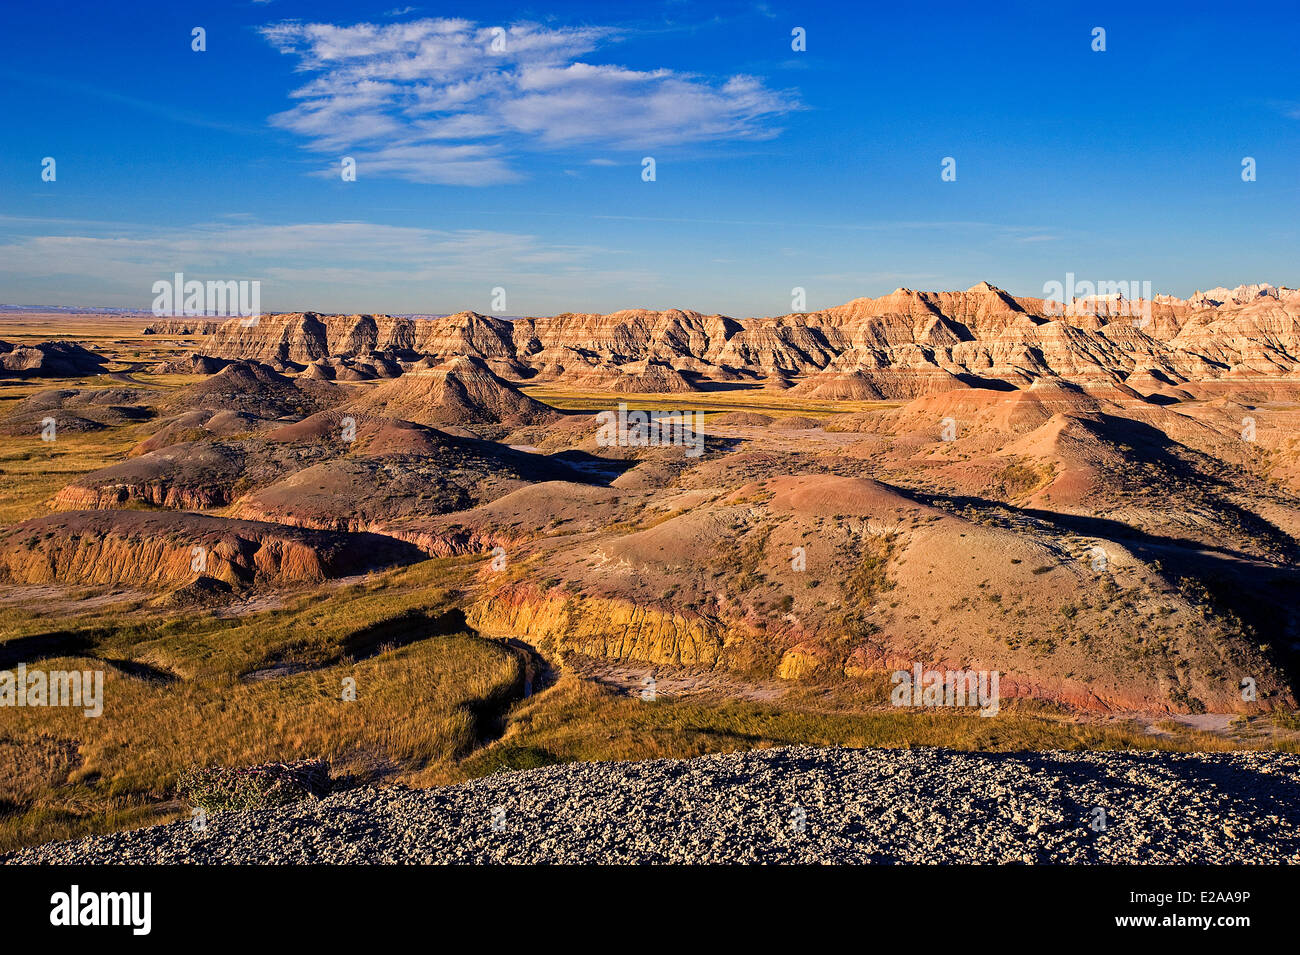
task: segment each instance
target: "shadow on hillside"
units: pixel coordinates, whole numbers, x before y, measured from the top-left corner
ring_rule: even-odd
[[[344,657],[359,661],[430,638],[465,632],[470,632],[463,611],[458,608],[439,614],[433,615],[420,611],[413,611],[367,626],[344,637],[340,644],[340,658]]]
[[[1048,819],[1046,831],[1074,835],[1092,862],[1103,861],[1105,840],[1134,832],[1149,834],[1158,848],[1177,845],[1181,820],[1176,805],[1171,812],[1169,790],[1204,795],[1211,804],[1200,811],[1217,817],[1230,811],[1259,820],[1277,817],[1273,839],[1284,854],[1300,850],[1300,785],[1276,772],[1262,773],[1245,754],[1186,754],[1166,752],[1118,752],[1078,759],[1051,752],[986,752],[971,754],[941,750],[936,756],[949,763],[942,771],[955,790],[965,791],[971,778],[995,772],[1048,783],[1049,789],[1034,794],[1029,804],[1060,813],[1060,820]],[[764,753],[774,775],[815,774],[828,768],[820,752],[792,750]],[[870,828],[857,821],[836,820],[831,827],[850,835]],[[716,780],[715,785],[745,785],[753,778],[749,774]],[[1107,830],[1097,831],[1092,828],[1097,807],[1106,813]],[[890,864],[899,861],[897,854],[887,850],[873,861]],[[1010,793],[998,800],[1010,798],[1020,807],[1023,794]],[[1134,807],[1141,805],[1150,808],[1133,818]],[[1251,861],[1243,845],[1241,862]],[[1035,849],[1034,843],[1027,840],[1024,849]],[[1153,830],[1164,824],[1164,833]]]
[[[124,674],[146,682],[161,685],[165,685],[178,682],[180,678],[175,674],[167,670],[142,662],[123,659],[113,659],[102,657],[103,662],[115,668]]]
[[[174,683],[179,679],[175,674],[146,663],[125,659],[111,658],[96,652],[99,640],[109,634],[105,631],[93,630],[62,630],[16,638],[0,644],[0,670],[12,670],[20,664],[30,667],[45,660],[61,658],[79,658],[103,663],[130,677],[158,684]],[[84,665],[77,669],[87,669]]]
[[[1172,476],[1180,484],[1169,488],[1151,487],[1151,491],[1167,497],[1176,492],[1211,492],[1208,503],[1240,528],[1242,533],[1270,545],[1291,563],[1300,562],[1300,549],[1293,540],[1268,521],[1215,493],[1239,490],[1219,475],[1223,468],[1212,459],[1172,440],[1160,430],[1144,423],[1102,414],[1095,426],[1083,421],[1099,438],[1113,445],[1127,445],[1129,459],[1136,465],[1148,464]],[[915,499],[932,501],[947,500],[959,505],[978,507],[996,506],[1042,520],[1086,536],[1107,536],[1161,545],[1205,550],[1241,560],[1260,561],[1258,557],[1224,544],[1210,544],[1154,535],[1118,521],[1105,518],[1068,514],[1042,509],[1022,508],[978,497],[910,492]]]
[[[1243,550],[1228,539],[1205,541],[1151,532],[1112,518],[1023,507],[971,495],[955,495],[898,488],[900,492],[916,501],[949,510],[997,511],[1045,525],[1059,533],[1120,543],[1146,564],[1157,564],[1163,577],[1177,588],[1184,581],[1202,585],[1215,614],[1231,614],[1273,649],[1273,658],[1282,668],[1294,694],[1300,689],[1300,619],[1293,596],[1300,590],[1300,550],[1295,541],[1265,519],[1226,499],[1227,494],[1241,490],[1222,476],[1227,470],[1213,459],[1170,439],[1164,432],[1145,423],[1100,414],[1092,421],[1080,419],[1096,436],[1114,445],[1126,445],[1125,455],[1135,466],[1150,465],[1154,473],[1166,475],[1171,486],[1149,488],[1167,500],[1187,495],[1190,501],[1217,512],[1223,522],[1236,528],[1239,537],[1263,543],[1271,553],[1267,559]]]
[[[737,382],[717,381],[698,377],[691,381],[692,386],[696,392],[705,393],[714,393],[755,390],[762,390],[765,386],[763,382]],[[683,373],[684,377],[691,378],[691,374]]]
[[[1001,379],[986,378],[967,372],[955,374],[957,379],[972,388],[995,391],[1010,392],[1021,390],[1014,383]]]
[[[1054,753],[984,753],[981,758],[996,762],[1030,762],[1035,771],[1046,770],[1065,779],[1062,801],[1080,822],[1086,822],[1094,807],[1077,802],[1072,795],[1090,783],[1109,792],[1104,809],[1113,818],[1135,803],[1149,801],[1152,789],[1130,780],[1130,769],[1156,777],[1175,776],[1175,785],[1182,791],[1209,795],[1216,802],[1232,804],[1239,812],[1258,818],[1277,816],[1281,822],[1279,828],[1289,832],[1292,849],[1300,843],[1300,784],[1277,773],[1262,774],[1249,765],[1243,753],[1230,757],[1200,753],[1179,754],[1164,752],[1127,752],[1113,755],[1121,761],[1110,773],[1096,763],[1069,759]]]
[[[347,534],[349,550],[334,569],[334,576],[348,576],[413,564],[428,559],[428,555],[416,545],[385,534],[362,531]],[[250,584],[256,580],[256,575],[243,572],[244,568],[236,567],[236,572]]]
[[[95,645],[95,635],[87,631],[73,631],[63,630],[15,638],[0,644],[0,669],[12,669],[20,663],[28,665],[46,659],[65,657],[85,657]]]
[[[558,461],[564,465],[568,476],[558,479],[599,486],[607,486],[620,476],[641,463],[634,459],[612,459],[600,457],[585,451],[571,449],[551,455],[551,460]]]
[[[1121,544],[1145,564],[1158,566],[1160,574],[1176,588],[1185,580],[1202,585],[1214,612],[1232,614],[1259,637],[1260,642],[1271,643],[1293,692],[1300,695],[1300,656],[1292,642],[1300,637],[1300,618],[1296,611],[1294,595],[1300,591],[1300,568],[1272,563],[1223,543],[1214,544],[1179,537],[1158,535],[1110,518],[1061,513],[1037,508],[1021,508],[981,498],[904,491],[905,495],[934,506],[972,507],[978,510],[994,507],[1012,516],[1020,515],[1064,533]]]
[[[619,477],[643,463],[645,459],[633,458],[605,458],[583,451],[571,449],[553,454],[551,459],[562,462],[580,476],[579,483],[608,486]],[[743,439],[704,434],[703,454],[689,457],[684,453],[685,449],[679,446],[671,446],[682,453],[680,464],[697,463],[710,455],[731,453],[745,444]],[[639,449],[651,452],[664,449],[651,447]],[[575,480],[574,476],[560,479]]]

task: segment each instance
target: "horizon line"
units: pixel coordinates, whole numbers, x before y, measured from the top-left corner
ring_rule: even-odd
[[[437,319],[463,314],[471,314],[511,321],[534,318],[548,318],[569,314],[608,315],[631,311],[662,312],[674,311],[691,312],[707,317],[715,316],[740,321],[752,319],[777,318],[800,314],[817,314],[860,301],[884,298],[901,293],[932,295],[971,293],[984,285],[1013,299],[1034,299],[1045,302],[1058,300],[1045,295],[1019,294],[983,280],[965,289],[918,289],[902,286],[878,295],[861,295],[830,306],[762,315],[737,316],[719,312],[706,312],[678,305],[660,306],[632,305],[605,311],[587,311],[568,309],[548,315],[534,314],[508,315],[490,313],[468,308],[446,311],[395,312],[298,308],[263,310],[258,315],[313,314],[327,316],[359,316]],[[0,303],[0,312],[28,311],[73,312],[81,310],[91,313],[134,315],[159,319],[195,319],[226,320],[242,316],[197,314],[157,315],[150,309],[123,306],[45,303],[39,304]],[[1138,302],[1149,301],[1155,304],[1167,304],[1156,299],[1163,298],[1186,302],[1191,298],[1210,290],[1219,289],[1230,291],[1255,286],[1271,288],[1278,291],[1296,291],[1298,287],[1268,282],[1253,282],[1234,285],[1211,285],[1199,288],[1189,297],[1163,292],[1152,292],[1152,299],[1117,297],[1122,301]],[[1071,302],[1106,299],[1113,296],[1098,294],[1073,298]],[[1127,285],[1129,280],[1119,280]]]

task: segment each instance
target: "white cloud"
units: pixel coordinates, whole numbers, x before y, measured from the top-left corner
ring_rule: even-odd
[[[671,147],[679,144],[769,138],[777,133],[773,120],[800,107],[792,92],[769,90],[760,79],[740,74],[717,80],[667,69],[639,70],[587,62],[581,59],[619,36],[606,27],[549,28],[527,23],[495,27],[461,19],[423,19],[407,23],[342,26],[285,22],[264,27],[261,33],[280,52],[297,58],[296,71],[314,76],[290,94],[296,104],[271,118],[272,123],[304,137],[307,148],[323,155],[349,154],[357,160],[359,173],[446,184],[483,185],[520,180],[519,157],[530,150],[586,146],[613,148]]]
[[[519,274],[531,267],[578,264],[598,250],[581,246],[545,245],[534,236],[481,230],[446,231],[355,222],[274,225],[219,223],[174,229],[153,229],[142,235],[47,235],[17,238],[0,247],[0,272],[46,276],[75,274],[100,279],[117,278],[133,273],[150,281],[176,270],[223,274],[257,271],[263,262],[275,262],[282,273],[308,274],[316,268],[329,269],[332,262],[347,262],[366,275],[381,265],[385,273],[408,275],[412,281],[472,271]]]
[[[648,290],[663,285],[659,275],[622,264],[624,255],[594,246],[549,243],[530,234],[467,229],[443,230],[354,222],[269,225],[236,220],[157,230],[117,227],[92,230],[70,228],[64,234],[12,235],[0,241],[0,276],[14,276],[50,305],[70,294],[85,301],[147,309],[153,283],[178,271],[200,280],[248,279],[262,281],[263,306],[277,311],[309,307],[375,309],[377,300],[409,304],[408,311],[450,311],[465,307],[486,310],[491,287],[502,285],[511,289],[512,305],[559,310],[556,306],[596,287],[613,296],[625,288]]]

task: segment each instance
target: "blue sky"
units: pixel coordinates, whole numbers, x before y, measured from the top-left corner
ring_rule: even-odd
[[[1262,281],[1300,286],[1300,73],[1293,50],[1300,10],[1292,3],[1196,4],[998,3],[996,15],[973,11],[973,4],[573,3],[377,4],[272,2],[7,5],[0,17],[0,302],[150,307],[152,283],[182,270],[188,278],[261,280],[263,309],[437,313],[491,307],[492,288],[505,288],[509,315],[677,306],[738,316],[788,313],[795,285],[814,309],[897,288],[955,289],[987,280],[1018,294],[1041,295],[1044,283],[1066,279],[1151,281],[1154,290],[1186,296],[1198,288]],[[356,182],[340,179],[341,157],[357,159]],[[1257,181],[1242,182],[1242,158],[1256,159]],[[956,182],[941,181],[943,157],[956,159]],[[792,28],[806,29],[806,52],[791,50]],[[207,51],[191,50],[193,27],[205,28]],[[656,181],[641,180],[644,156],[656,159]],[[1092,51],[1094,27],[1106,29],[1106,52]],[[56,160],[56,181],[40,178],[45,156]],[[505,51],[491,51],[494,27],[504,29]]]

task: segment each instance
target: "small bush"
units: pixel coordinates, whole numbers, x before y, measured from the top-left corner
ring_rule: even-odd
[[[215,767],[190,769],[183,772],[177,781],[177,795],[196,807],[211,811],[240,810],[286,805],[312,798],[319,798],[328,792],[330,784],[328,763],[322,760],[302,760],[291,763],[269,763],[254,767],[238,768]]]

